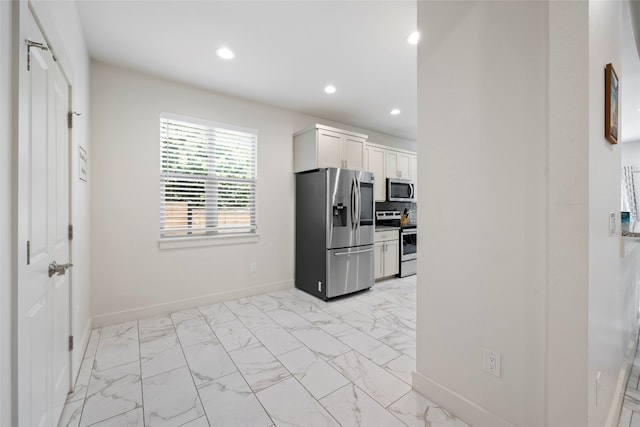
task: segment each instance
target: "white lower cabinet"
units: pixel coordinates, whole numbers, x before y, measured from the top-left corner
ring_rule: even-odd
[[[394,230],[392,231],[378,231],[375,233],[374,256],[374,278],[377,279],[384,277],[393,276],[399,273],[399,230]]]

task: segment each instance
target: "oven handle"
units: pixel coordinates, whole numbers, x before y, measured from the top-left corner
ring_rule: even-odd
[[[369,248],[367,249],[349,252],[338,252],[334,253],[334,256],[338,256],[347,255],[357,254],[369,252],[373,250],[373,248]]]

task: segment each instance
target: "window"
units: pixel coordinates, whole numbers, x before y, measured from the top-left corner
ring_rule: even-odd
[[[257,131],[162,113],[160,117],[160,157],[161,161],[160,188],[160,238],[200,236],[213,236],[256,233]]]

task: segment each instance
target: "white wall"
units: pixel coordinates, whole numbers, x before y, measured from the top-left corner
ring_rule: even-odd
[[[640,141],[632,142],[622,143],[620,148],[621,152],[621,160],[622,166],[636,166],[640,171]],[[638,178],[640,179],[640,175]]]
[[[545,294],[544,316],[545,336],[543,341],[545,372],[543,391],[546,395],[546,406],[542,409],[547,426],[585,426],[587,422],[587,363],[588,239],[588,158],[589,74],[584,71],[588,68],[588,2],[549,2],[548,22],[549,46],[547,70],[548,82],[548,95],[547,190],[546,225],[543,231],[546,235],[546,281],[540,284],[540,291]]]
[[[11,382],[11,332],[12,328],[11,309],[12,305],[11,272],[12,259],[11,254],[11,182],[11,133],[12,129],[11,102],[12,97],[11,88],[11,47],[12,27],[11,23],[12,3],[1,1],[0,6],[0,425],[11,425],[11,407],[12,403]]]
[[[92,312],[97,325],[176,309],[234,296],[293,286],[294,270],[294,189],[292,133],[323,120],[297,113],[213,93],[99,62],[91,62],[91,119],[92,161],[90,169],[91,207],[91,256]],[[159,115],[166,112],[258,129],[258,181],[257,204],[259,243],[163,250],[158,249],[159,222]],[[363,131],[383,143],[392,139],[381,135]],[[256,261],[257,273],[249,273],[249,264]]]
[[[476,427],[514,424],[543,426],[543,311],[544,295],[546,107],[546,43],[547,7],[544,2],[418,2],[418,27],[425,35],[418,48],[418,133],[419,199],[428,201],[430,209],[419,209],[420,235],[418,277],[417,372],[414,376],[414,387]],[[482,371],[483,347],[502,354],[502,377],[497,378]]]
[[[628,323],[629,314],[638,312],[638,300],[626,300],[628,292],[621,276],[620,237],[609,235],[608,217],[610,212],[619,212],[621,200],[621,162],[620,145],[611,145],[604,137],[604,101],[603,78],[604,68],[607,63],[612,63],[622,83],[628,79],[622,72],[622,48],[621,27],[631,25],[627,20],[623,20],[623,2],[613,1],[590,1],[589,6],[589,111],[589,263],[588,345],[588,413],[590,426],[601,426],[605,424],[618,382],[620,370],[624,363],[630,339],[637,328],[637,322]],[[596,375],[601,371],[601,386],[596,404]],[[630,82],[633,76],[628,76]]]
[[[626,24],[621,27],[622,47],[621,70],[618,71],[625,76],[624,84],[621,88],[621,142],[625,143],[635,141],[640,141],[640,59],[636,44],[631,21],[630,3],[637,3],[635,2],[624,2],[624,14],[623,19]],[[637,30],[640,31],[640,26]]]
[[[420,211],[420,252],[429,256],[420,258],[418,296],[418,357],[414,385],[475,426],[506,424],[540,426],[601,426],[614,421],[619,407],[618,393],[623,388],[637,323],[638,299],[638,248],[631,246],[622,253],[620,235],[608,236],[608,214],[620,210],[620,147],[610,145],[603,137],[604,96],[603,71],[608,61],[621,70],[621,28],[629,23],[623,20],[623,2],[483,2],[473,3],[419,2],[419,27],[429,32],[419,49],[419,134],[420,198],[431,202],[435,209]],[[502,353],[502,378],[492,377],[481,371],[482,347]],[[597,405],[595,376],[600,371],[601,381]],[[440,181],[450,184],[439,189]]]

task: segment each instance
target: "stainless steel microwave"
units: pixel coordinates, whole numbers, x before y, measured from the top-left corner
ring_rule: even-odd
[[[415,202],[415,185],[413,180],[406,179],[392,178],[387,178],[387,201],[396,202]]]

